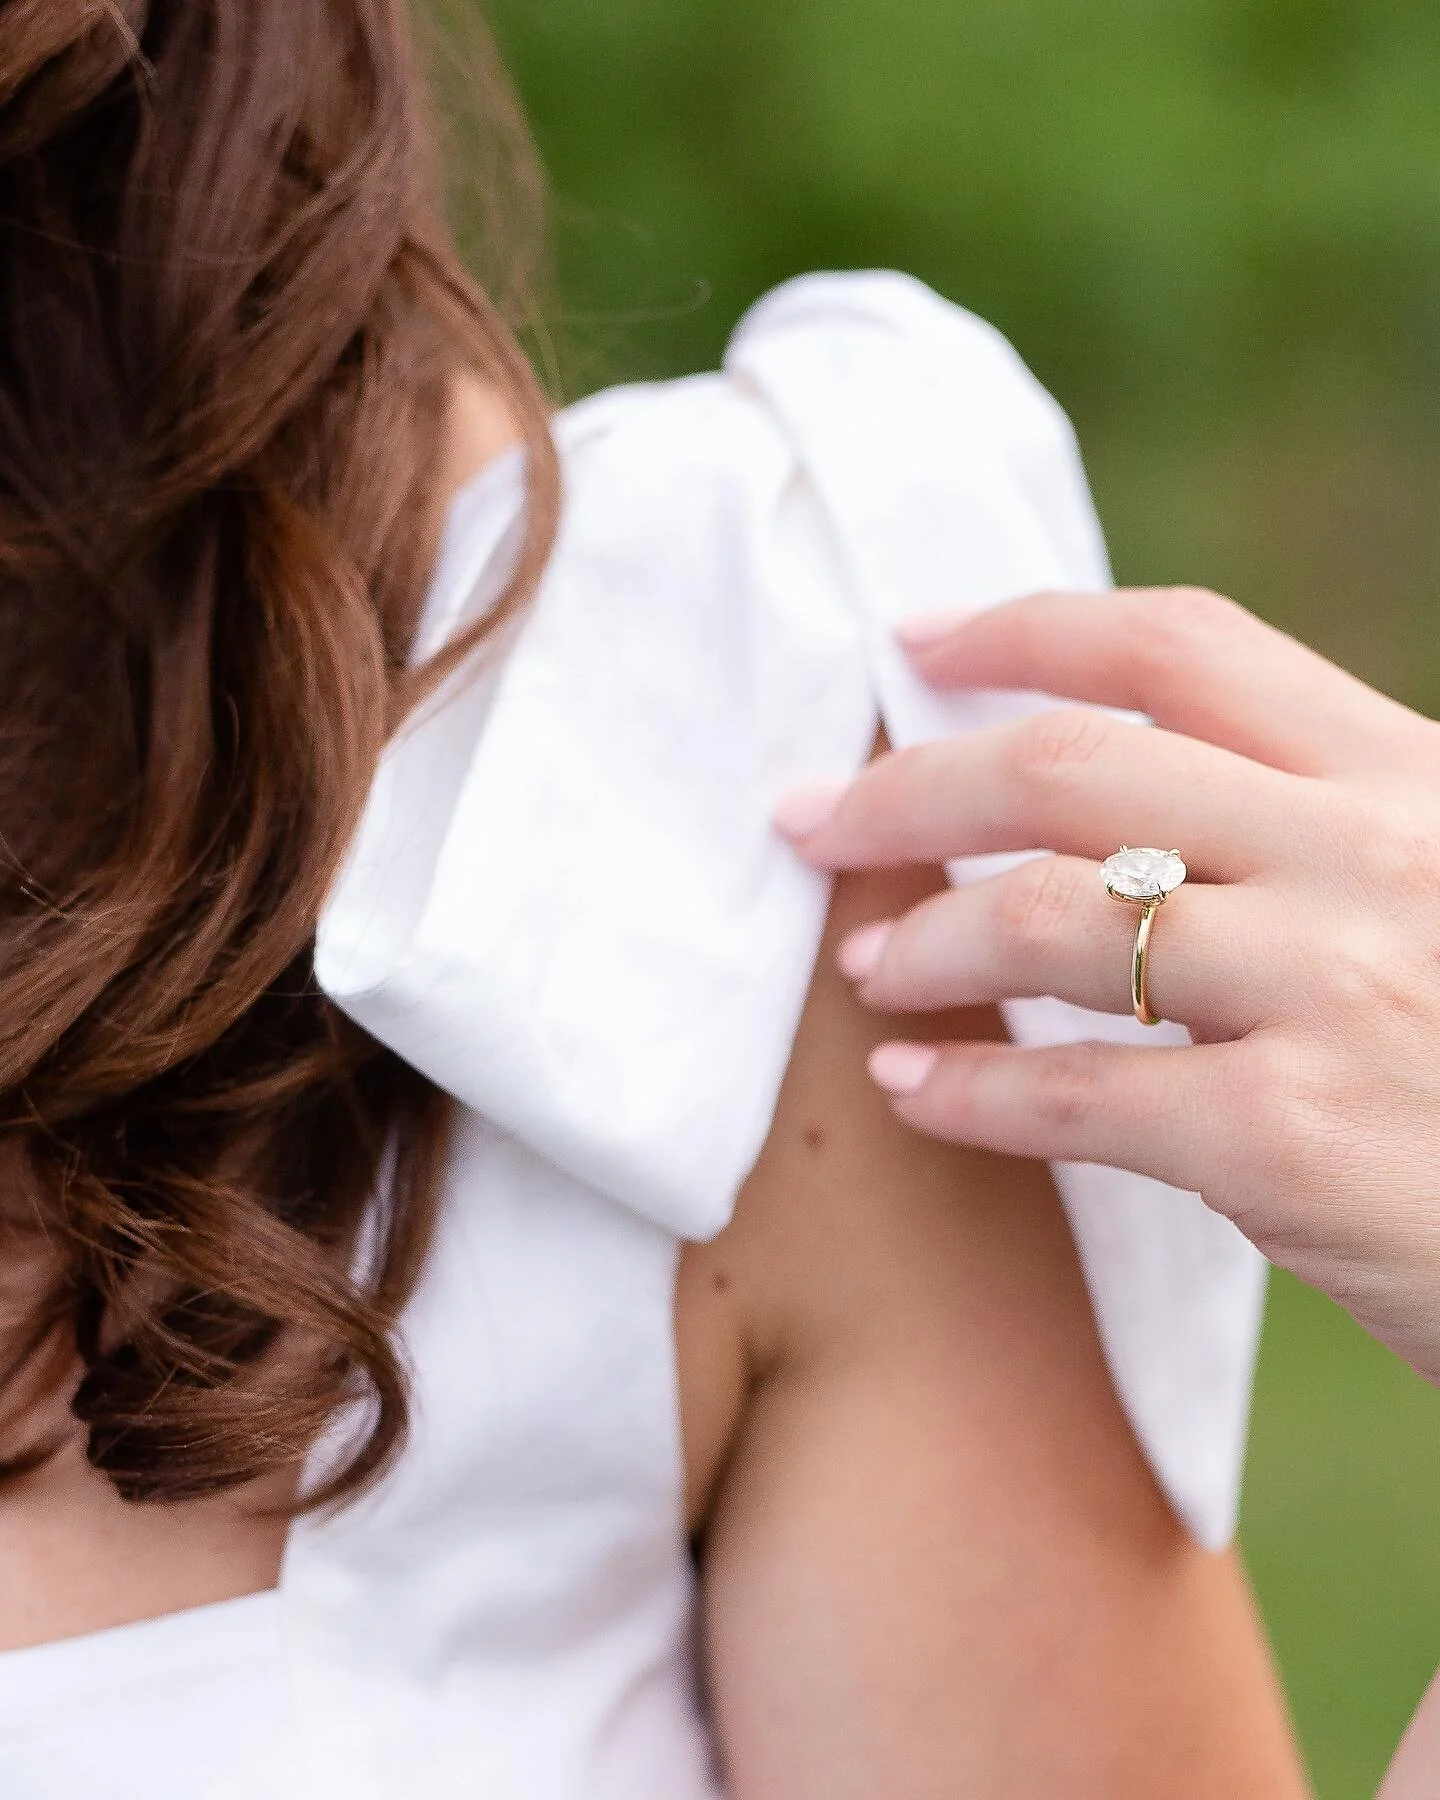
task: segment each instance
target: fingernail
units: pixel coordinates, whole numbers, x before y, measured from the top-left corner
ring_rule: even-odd
[[[831,819],[848,787],[847,783],[823,783],[799,787],[782,796],[772,811],[772,823],[784,835],[793,839],[811,836]]]
[[[842,941],[837,953],[837,963],[843,973],[852,981],[861,982],[872,976],[880,964],[886,945],[894,930],[894,921],[881,921],[855,931]]]
[[[896,1097],[911,1097],[925,1084],[939,1061],[940,1052],[935,1046],[901,1043],[882,1044],[871,1052],[868,1062],[869,1072],[875,1083],[889,1094]]]
[[[894,629],[895,638],[905,649],[913,651],[926,649],[952,635],[965,621],[968,615],[958,611],[914,614],[900,621]]]

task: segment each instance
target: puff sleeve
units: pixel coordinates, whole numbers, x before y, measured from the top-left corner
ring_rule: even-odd
[[[897,617],[939,605],[978,608],[1034,588],[1107,586],[1106,558],[1068,421],[997,332],[902,275],[809,276],[772,293],[739,325],[719,374],[607,393],[562,415],[556,426],[567,490],[559,538],[536,601],[494,670],[444,691],[387,748],[354,847],[321,918],[316,969],[323,987],[366,1028],[459,1099],[590,1185],[686,1238],[720,1231],[767,1133],[824,923],[828,887],[771,833],[769,809],[786,786],[852,775],[882,723],[898,747],[1052,704],[1039,695],[936,695],[915,681],[890,639]],[[1242,1238],[1198,1199],[1123,1172],[1064,1166],[1056,1169],[1120,1399],[1178,1511],[1202,1543],[1223,1544],[1234,1527],[1264,1267]],[[431,646],[486,602],[504,565],[524,484],[515,460],[489,470],[453,507],[421,634]],[[1007,1006],[1010,1033],[1023,1043],[1139,1036],[1134,1024],[1042,999]],[[997,862],[953,866],[960,881]]]

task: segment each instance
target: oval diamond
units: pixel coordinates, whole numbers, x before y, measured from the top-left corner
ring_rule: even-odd
[[[1177,852],[1150,848],[1124,848],[1104,861],[1101,872],[1111,896],[1132,901],[1158,903],[1185,881],[1187,873],[1186,866]]]

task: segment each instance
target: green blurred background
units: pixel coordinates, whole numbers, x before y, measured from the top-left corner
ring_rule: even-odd
[[[905,267],[1000,325],[1076,419],[1121,579],[1218,585],[1427,712],[1440,704],[1440,504],[1440,9],[1433,0],[659,0],[491,0],[488,12],[530,115],[552,180],[558,243],[556,333],[567,390],[712,366],[739,311],[773,283],[810,267]],[[1261,1371],[1242,1537],[1323,1800],[1368,1797],[1440,1653],[1440,1401],[1314,1294],[1276,1281]]]

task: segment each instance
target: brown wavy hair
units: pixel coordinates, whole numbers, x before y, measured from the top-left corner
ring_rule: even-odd
[[[460,371],[476,370],[503,399],[530,448],[528,538],[517,575],[487,630],[520,605],[545,557],[557,504],[546,404],[501,308],[464,274],[446,232],[434,134],[403,0],[4,0],[0,8],[0,1264],[9,1292],[0,1347],[0,1439],[11,1475],[53,1450],[30,1430],[37,1394],[65,1395],[91,1462],[129,1500],[176,1500],[232,1487],[299,1460],[340,1406],[357,1401],[361,1428],[317,1502],[350,1494],[383,1467],[404,1436],[406,1386],[391,1331],[427,1246],[446,1141],[444,1097],[338,1013],[314,984],[313,931],[387,737],[418,695],[474,648],[478,630],[418,672],[406,663],[443,511],[436,487],[447,409]],[[514,100],[492,62],[478,99],[533,226],[536,189]],[[519,268],[491,233],[491,264]]]

